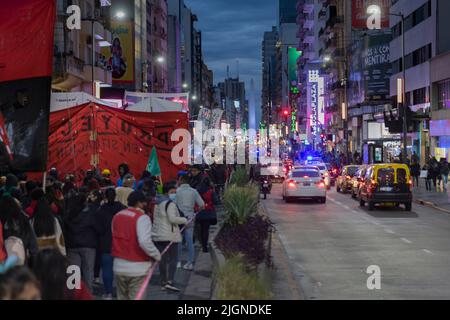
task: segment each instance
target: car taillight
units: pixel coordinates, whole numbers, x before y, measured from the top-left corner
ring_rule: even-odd
[[[326,171],[324,174],[325,177],[328,177],[329,175]]]
[[[318,187],[321,188],[325,188],[325,184],[324,181],[321,181],[317,183]]]
[[[288,187],[291,188],[296,188],[296,184],[295,181],[291,180],[288,182]]]
[[[376,181],[374,180],[372,180],[370,186],[369,185],[369,190],[370,192],[374,192],[376,190],[377,186],[378,186]]]
[[[413,182],[411,178],[408,183],[409,189],[411,193],[413,190]]]

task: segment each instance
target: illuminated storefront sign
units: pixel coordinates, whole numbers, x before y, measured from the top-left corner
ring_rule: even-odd
[[[321,126],[325,123],[325,100],[324,95],[325,83],[324,78],[319,76],[319,70],[310,70],[309,73],[310,93],[309,91],[310,101],[310,106],[309,110],[310,120],[310,127],[313,134],[319,134],[321,130]]]

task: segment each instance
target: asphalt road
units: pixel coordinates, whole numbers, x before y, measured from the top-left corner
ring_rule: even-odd
[[[367,208],[360,208],[358,203],[348,195],[338,194],[333,190],[328,193],[326,205],[308,201],[286,204],[281,198],[281,185],[274,185],[273,192],[264,203],[271,218],[276,225],[279,237],[287,255],[291,271],[298,287],[306,299],[343,300],[380,299],[450,299],[450,215],[419,205],[413,205],[413,211],[408,213],[399,208],[378,208],[370,213]],[[379,266],[381,273],[381,289],[368,290],[367,281],[370,275],[367,271],[368,266]]]

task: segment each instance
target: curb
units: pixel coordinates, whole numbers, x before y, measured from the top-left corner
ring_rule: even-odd
[[[436,205],[435,203],[428,201],[420,199],[416,199],[418,200],[414,200],[415,203],[423,206],[429,207],[434,209],[445,213],[450,214],[450,210],[442,208]]]
[[[274,278],[274,272],[280,271],[280,268],[282,268],[286,271],[285,274],[286,280],[289,287],[291,296],[289,300],[306,300],[304,292],[300,285],[296,282],[295,277],[292,270],[291,264],[289,259],[285,248],[279,236],[278,232],[275,228],[272,232],[272,258],[280,263],[279,267],[274,264],[272,268],[272,278]],[[263,202],[260,206],[262,214],[268,217],[267,210]],[[274,258],[276,254],[278,259]]]

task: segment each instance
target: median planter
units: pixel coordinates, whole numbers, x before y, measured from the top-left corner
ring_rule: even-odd
[[[267,216],[261,213],[258,204],[259,193],[257,187],[251,186],[244,187],[230,186],[225,193],[224,200],[225,214],[223,223],[213,236],[210,245],[210,250],[212,258],[214,275],[212,285],[212,299],[262,299],[270,299],[270,275],[269,266],[271,223]],[[249,292],[245,287],[252,288]]]

